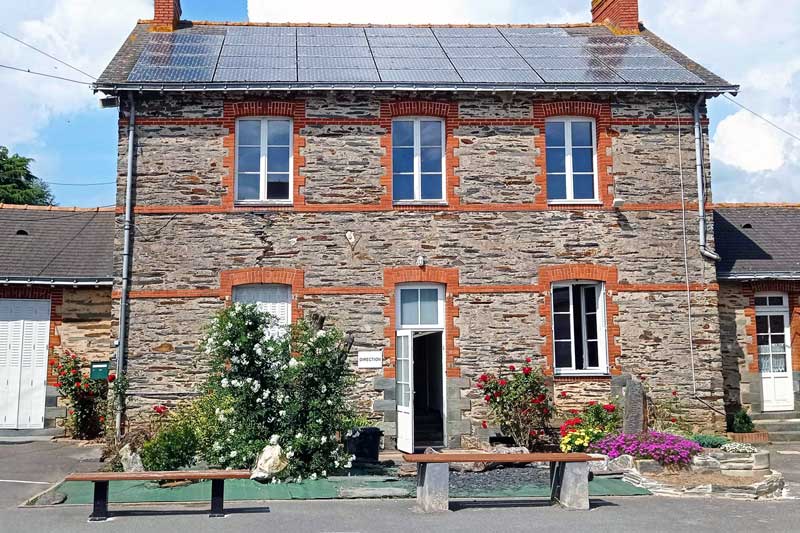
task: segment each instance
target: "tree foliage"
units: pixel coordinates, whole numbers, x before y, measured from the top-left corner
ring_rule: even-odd
[[[35,205],[52,205],[54,198],[48,186],[31,172],[30,163],[34,160],[17,154],[10,155],[7,147],[0,145],[0,203]]]

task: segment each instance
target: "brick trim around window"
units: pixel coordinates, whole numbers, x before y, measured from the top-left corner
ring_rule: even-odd
[[[0,286],[0,298],[5,299],[29,299],[50,300],[51,305],[50,310],[49,340],[48,343],[48,361],[47,384],[53,386],[57,380],[57,374],[55,366],[49,364],[54,350],[61,345],[60,329],[63,323],[62,306],[63,308],[63,287],[35,286]]]
[[[459,165],[459,158],[454,154],[459,145],[459,141],[454,134],[454,130],[458,122],[458,107],[457,103],[417,100],[407,100],[403,101],[385,101],[380,104],[380,125],[385,132],[381,138],[381,142],[384,152],[381,162],[384,172],[381,178],[381,184],[385,192],[380,201],[380,206],[389,210],[394,207],[415,209],[415,205],[403,206],[393,206],[392,176],[392,119],[405,116],[432,117],[444,119],[445,133],[445,196],[448,207],[455,207],[460,206],[460,199],[455,192],[460,182],[455,172]],[[425,203],[420,203],[419,207],[425,207]]]
[[[618,272],[616,267],[596,265],[570,264],[572,265],[547,266],[541,267],[538,274],[539,284],[544,296],[543,301],[539,309],[539,313],[543,320],[540,330],[540,334],[546,341],[542,348],[542,355],[546,358],[545,375],[553,376],[555,372],[553,348],[552,321],[552,283],[566,281],[590,281],[603,282],[605,286],[606,328],[608,362],[609,374],[614,375],[620,375],[622,370],[617,363],[617,359],[621,354],[621,349],[618,343],[620,329],[616,322],[619,312],[619,306],[614,301],[614,295],[618,287]]]
[[[257,284],[276,284],[287,285],[291,286],[292,310],[292,322],[296,321],[303,316],[300,302],[305,293],[304,271],[299,269],[267,268],[249,268],[245,269],[229,270],[220,272],[220,284],[219,297],[225,300],[227,304],[231,303],[234,286]]]
[[[551,117],[572,116],[594,118],[596,128],[596,146],[598,197],[603,207],[611,207],[612,199],[613,176],[611,175],[612,159],[611,153],[613,132],[610,128],[612,120],[611,104],[580,101],[561,101],[559,102],[534,102],[533,109],[534,125],[538,132],[535,138],[535,146],[538,152],[539,172],[535,180],[538,190],[535,198],[534,205],[544,208],[557,209],[573,209],[580,208],[582,204],[548,204],[547,189],[546,135],[545,137],[546,120]],[[596,204],[585,204],[592,207],[597,208]]]
[[[305,100],[298,99],[285,101],[265,100],[227,101],[223,102],[223,127],[229,129],[223,140],[223,146],[226,152],[223,158],[223,167],[225,171],[222,180],[222,184],[225,191],[222,198],[222,208],[233,209],[235,205],[236,155],[236,120],[243,117],[284,117],[292,119],[293,133],[293,166],[292,170],[293,194],[293,202],[291,208],[306,204],[302,194],[305,184],[305,178],[301,172],[305,165],[305,159],[301,152],[305,146],[305,138],[300,134],[306,123]]]
[[[792,368],[793,372],[800,372],[800,282],[786,281],[758,281],[742,285],[742,293],[748,300],[748,304],[744,312],[746,318],[745,333],[747,338],[746,351],[748,357],[747,366],[749,372],[756,374],[760,372],[757,340],[755,295],[761,292],[782,292],[788,295],[791,344]]]
[[[453,298],[459,293],[459,269],[451,268],[427,267],[410,267],[384,268],[384,293],[387,298],[387,303],[383,310],[388,322],[384,332],[387,342],[387,346],[384,351],[384,357],[386,364],[384,368],[384,376],[388,378],[394,378],[396,369],[396,349],[395,342],[397,321],[396,312],[396,292],[398,284],[409,283],[437,283],[445,286],[444,318],[445,332],[446,372],[447,377],[461,377],[461,369],[455,365],[460,352],[455,340],[460,336],[460,331],[455,325],[454,319],[459,313]]]

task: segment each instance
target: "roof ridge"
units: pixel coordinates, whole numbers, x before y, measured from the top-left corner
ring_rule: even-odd
[[[712,209],[725,208],[748,208],[771,207],[793,208],[800,209],[800,203],[769,202],[748,202],[738,203],[732,202],[734,203],[716,203],[712,204]]]
[[[567,28],[608,27],[604,24],[588,22],[582,23],[568,23],[554,24],[550,23],[536,24],[515,24],[511,23],[499,24],[435,24],[431,23],[415,24],[351,23],[323,23],[301,22],[246,22],[194,20],[180,22],[203,26],[207,25],[214,26],[238,26],[271,27],[342,27],[365,28]],[[139,19],[138,24],[153,24],[153,19]]]
[[[42,206],[22,204],[12,204],[0,203],[0,209],[13,210],[49,211],[68,212],[111,212],[115,211],[115,207],[97,207],[87,208],[74,206],[70,207],[62,206]]]

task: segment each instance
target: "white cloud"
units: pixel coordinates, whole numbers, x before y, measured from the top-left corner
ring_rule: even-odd
[[[3,30],[97,77],[117,50],[138,19],[152,17],[152,0],[127,0],[110,6],[108,0],[30,0],[18,3],[7,12],[4,7]],[[8,145],[35,142],[40,132],[53,118],[83,111],[97,105],[97,99],[87,86],[1,69],[0,74],[0,117],[0,143]],[[0,36],[3,53],[3,64],[82,81],[92,80],[4,36]]]
[[[723,119],[719,124],[714,135],[711,148],[715,158],[739,169],[752,173],[767,171],[775,171],[781,168],[787,161],[787,149],[791,149],[786,136],[762,120],[747,111],[742,110]]]

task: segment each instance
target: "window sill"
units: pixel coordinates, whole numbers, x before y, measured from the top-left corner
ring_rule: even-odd
[[[550,206],[600,206],[604,205],[602,201],[596,200],[548,200],[547,205]]]
[[[234,203],[234,207],[240,208],[261,207],[291,207],[294,205],[292,200],[281,200],[279,201],[238,201]]]
[[[577,381],[581,380],[594,381],[600,381],[609,380],[613,377],[608,373],[596,372],[589,373],[570,372],[566,373],[558,373],[554,375],[554,381]]]
[[[424,206],[429,205],[444,206],[448,205],[447,200],[395,200],[392,202],[394,206],[417,206],[419,205]]]

